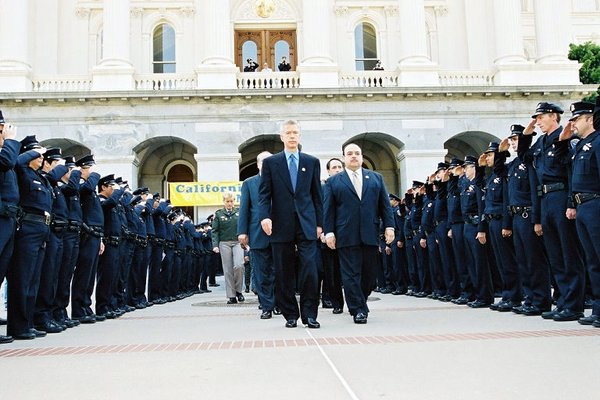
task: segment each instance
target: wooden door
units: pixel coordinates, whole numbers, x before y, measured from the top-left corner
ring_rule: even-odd
[[[281,57],[285,55],[291,66],[291,70],[295,70],[297,65],[296,42],[296,34],[295,30],[238,30],[235,32],[236,64],[242,72],[248,58],[253,58],[259,65],[259,71],[266,62],[273,71],[278,71],[277,66],[281,61]]]

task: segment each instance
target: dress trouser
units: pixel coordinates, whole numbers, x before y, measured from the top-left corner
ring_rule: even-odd
[[[460,282],[461,296],[470,300],[474,300],[476,297],[474,290],[473,282],[470,271],[475,268],[471,266],[472,261],[466,250],[466,243],[464,237],[464,222],[452,224],[452,247],[455,259],[455,263],[457,268],[458,278]]]
[[[512,238],[502,236],[502,231],[503,221],[498,219],[492,219],[489,223],[489,237],[496,262],[498,266],[501,277],[502,285],[502,300],[514,303],[520,303],[522,300],[522,288],[520,275],[516,260],[514,246]]]
[[[219,244],[219,250],[221,257],[223,268],[225,283],[226,294],[227,298],[235,298],[237,293],[241,293],[243,289],[244,277],[244,252],[240,245],[237,241],[221,241]]]
[[[255,288],[258,294],[259,302],[263,311],[273,311],[275,307],[275,295],[274,291],[275,275],[273,264],[272,251],[270,246],[263,249],[250,248],[250,262],[251,262],[256,282]]]
[[[353,316],[359,313],[363,313],[368,315],[369,311],[367,300],[369,295],[375,286],[375,272],[372,262],[378,255],[378,250],[377,246],[372,246],[360,245],[338,248],[338,252],[340,261],[340,269],[345,297],[349,312]]]
[[[342,285],[339,256],[336,250],[331,250],[333,249],[323,247],[321,250],[323,262],[325,279],[323,280],[329,284],[328,291],[333,308],[343,308],[344,304],[344,299],[342,289]]]
[[[99,255],[100,244],[101,238],[87,234],[83,234],[81,238],[78,261],[73,275],[72,290],[72,297],[71,306],[73,318],[81,318],[91,314],[87,308],[91,306],[91,297]],[[89,290],[90,282],[92,283],[92,291]]]
[[[96,314],[104,314],[107,312],[112,311],[112,300],[118,277],[119,245],[105,244],[104,252],[99,258],[97,271],[96,300],[95,308],[96,310]]]
[[[494,299],[494,294],[490,270],[487,258],[487,245],[482,245],[476,238],[478,231],[478,226],[473,224],[464,223],[464,238],[468,252],[473,261],[472,265],[475,267],[471,269],[470,275],[475,287],[476,299],[485,303],[492,303]]]
[[[592,315],[600,316],[600,199],[595,199],[585,202],[577,207],[577,229],[585,254],[586,264],[592,293],[594,300],[592,310]]]
[[[55,232],[51,230],[49,233],[49,239],[47,243],[44,259],[41,271],[40,284],[35,304],[34,319],[34,325],[43,325],[48,323],[54,318],[52,313],[57,289],[59,271],[63,248],[63,231],[59,232]]]
[[[4,279],[13,253],[16,221],[14,217],[0,216],[0,284]]]

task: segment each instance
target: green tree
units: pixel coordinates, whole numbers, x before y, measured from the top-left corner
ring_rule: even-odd
[[[575,60],[582,64],[581,68],[579,72],[581,82],[584,84],[600,84],[600,46],[590,41],[578,45],[572,44],[569,45],[569,50],[568,59]],[[594,101],[600,94],[600,86],[596,92],[583,100]]]

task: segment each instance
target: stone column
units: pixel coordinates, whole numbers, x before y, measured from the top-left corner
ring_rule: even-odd
[[[99,64],[93,68],[93,77],[92,90],[110,91],[111,90],[133,90],[135,86],[133,77],[134,69],[130,61],[130,0],[104,0],[103,19],[103,57]]]
[[[338,67],[331,55],[331,32],[333,28],[334,11],[333,6],[333,0],[302,0],[302,7],[303,14],[302,25],[302,37],[303,51],[301,56],[301,60],[297,69],[300,74],[300,83],[302,88],[312,88],[335,87],[339,87]]]
[[[415,150],[405,149],[397,155],[397,158],[400,163],[400,176],[401,184],[400,193],[404,193],[411,185],[413,180],[423,181],[424,182],[428,174],[432,172],[439,162],[443,161],[447,153],[447,149],[431,150]]]
[[[425,9],[424,0],[398,0],[401,42],[401,55],[398,66],[399,72],[399,86],[439,86],[439,78],[437,65],[430,60],[427,50],[427,36],[425,20]]]
[[[559,0],[534,0],[535,24],[537,55],[535,73],[529,84],[542,85],[565,85],[580,84],[578,73],[580,66],[577,62],[568,59],[568,47],[571,36],[570,32],[571,16],[570,2]]]
[[[29,0],[16,1],[10,0],[0,0],[0,91],[5,92],[28,92],[32,90],[32,84],[30,76],[31,72],[31,68],[28,57],[28,35],[29,31],[28,26]]]
[[[197,6],[199,17],[201,45],[200,50],[200,65],[196,68],[198,89],[235,89],[237,85],[237,73],[240,69],[233,63],[233,28],[230,16],[230,0],[197,0]]]

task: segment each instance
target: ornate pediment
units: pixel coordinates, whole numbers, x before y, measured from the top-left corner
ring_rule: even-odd
[[[296,13],[290,4],[284,0],[244,0],[241,4],[234,12],[233,19],[236,23],[243,22],[259,22],[257,21],[263,22],[271,20],[276,21],[297,21]]]

